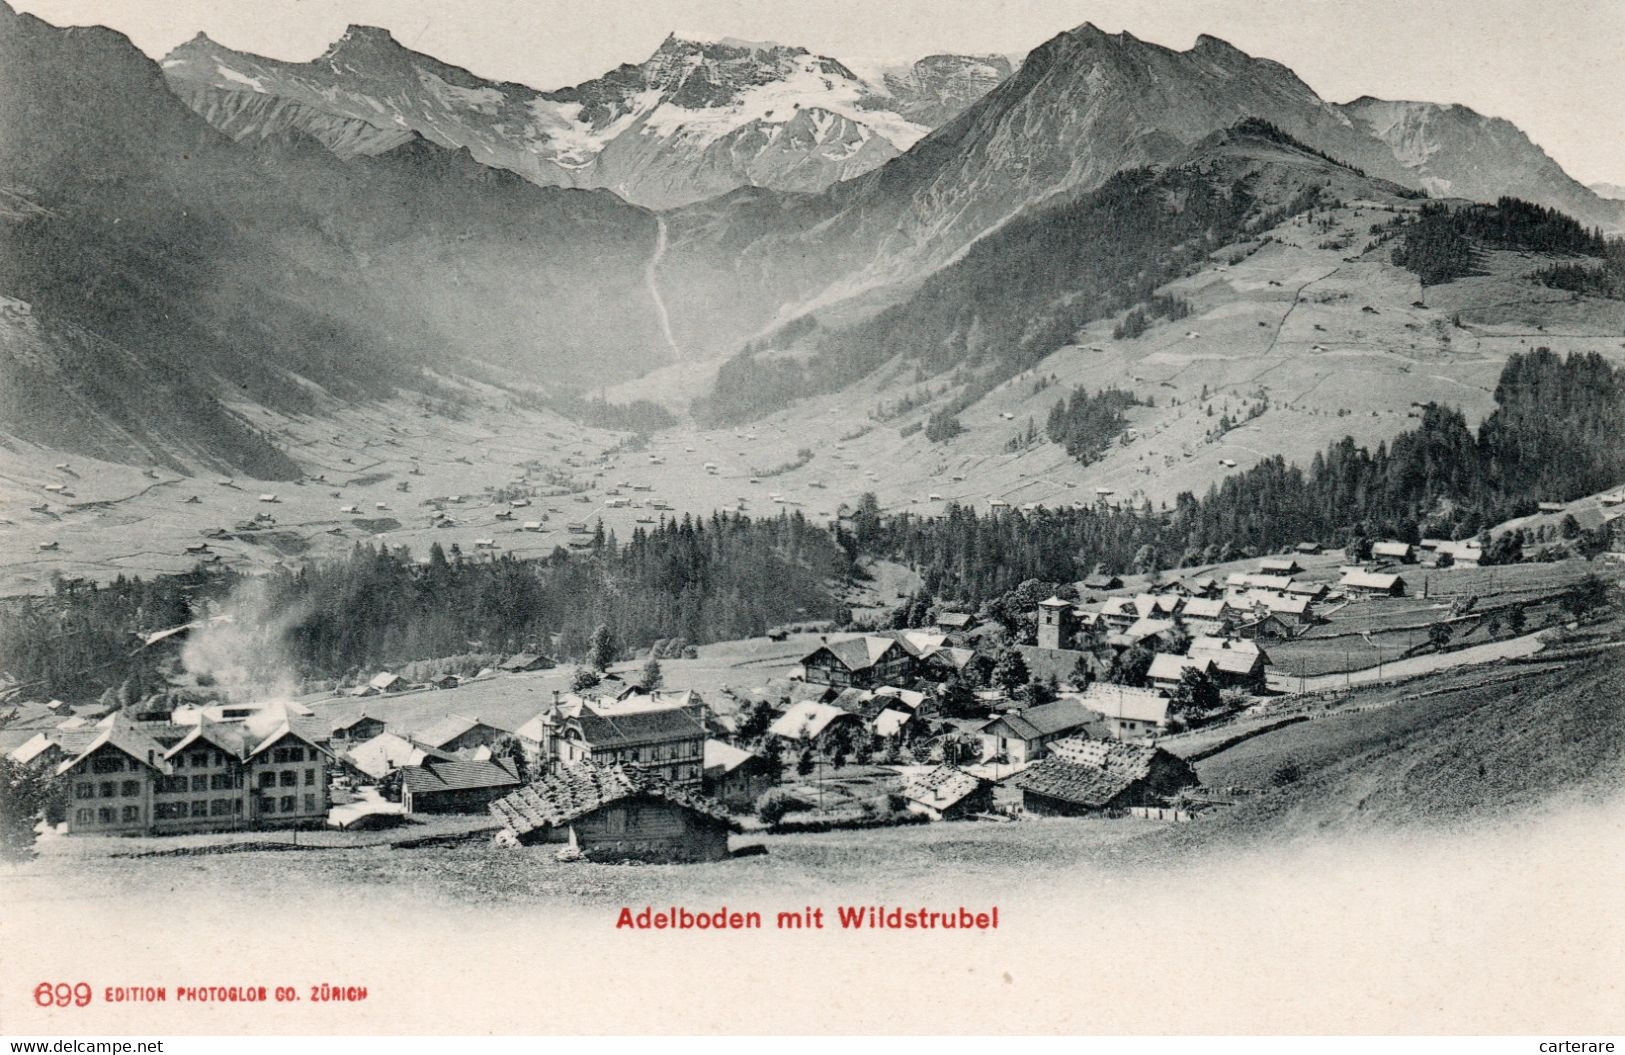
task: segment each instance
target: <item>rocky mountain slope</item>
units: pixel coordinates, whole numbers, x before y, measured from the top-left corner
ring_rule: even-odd
[[[414,132],[444,147],[465,148],[483,164],[509,169],[539,184],[611,189],[626,199],[656,208],[682,204],[748,185],[814,192],[883,164],[982,95],[1010,72],[1005,59],[937,55],[871,84],[834,59],[779,44],[669,36],[644,63],[628,64],[574,87],[544,92],[519,84],[490,81],[402,46],[386,30],[353,25],[324,54],[308,63],[288,63],[230,50],[200,34],[164,58],[165,75],[178,94],[215,126],[238,140],[259,138],[297,127],[344,157],[376,153]]]
[[[318,391],[342,402],[384,397],[402,387],[435,397],[438,375],[471,371],[519,381],[584,384],[639,373],[669,358],[645,272],[658,235],[652,215],[607,193],[543,188],[415,137],[346,164],[299,132],[233,145],[171,94],[158,67],[121,35],[104,29],[63,30],[0,6],[0,238],[0,291],[14,307],[0,318],[0,358],[8,391],[6,432],[75,450],[62,423],[76,420],[87,447],[105,456],[122,435],[132,456],[150,460],[161,437],[192,464],[235,465],[272,475],[293,470],[222,401],[297,410]]]
[[[701,321],[738,310],[737,301],[717,300],[708,289],[744,290],[759,332],[807,310],[863,301],[882,305],[1025,211],[1091,192],[1124,168],[1175,163],[1202,139],[1250,117],[1263,119],[1309,147],[1366,175],[1418,190],[1430,179],[1453,179],[1453,193],[1493,199],[1503,193],[1518,193],[1535,202],[1573,210],[1594,223],[1612,207],[1570,180],[1536,147],[1506,122],[1455,120],[1434,124],[1423,146],[1373,122],[1370,108],[1336,106],[1321,98],[1288,68],[1205,35],[1183,52],[1086,25],[1058,35],[1032,52],[1015,74],[895,161],[815,197],[745,193],[679,210],[670,218],[674,246],[665,263],[694,315],[673,319],[681,338],[699,344],[716,331]],[[721,275],[704,273],[713,259],[727,270]]]
[[[1463,106],[1411,101],[1389,101],[1366,96],[1337,107],[1362,129],[1388,146],[1396,158],[1433,197],[1491,201],[1505,194],[1557,208],[1587,224],[1617,228],[1625,224],[1625,207],[1573,179],[1517,127],[1504,119],[1485,116]]]

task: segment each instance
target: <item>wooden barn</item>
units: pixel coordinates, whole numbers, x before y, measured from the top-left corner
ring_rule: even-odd
[[[1011,778],[1012,785],[1022,790],[1024,810],[1041,815],[1076,816],[1137,806],[1162,805],[1179,790],[1199,783],[1189,763],[1157,747],[1114,740],[1064,739],[1051,744],[1048,757]]]
[[[493,800],[513,791],[523,783],[511,762],[490,759],[477,761],[449,761],[427,758],[420,764],[401,767],[401,802],[407,813],[477,813],[485,811]]]
[[[591,860],[636,860],[681,863],[721,860],[729,856],[728,836],[738,828],[720,804],[643,773],[635,767],[618,765],[607,767],[582,762],[491,802],[489,809],[522,845],[554,843],[575,847]]]
[[[987,812],[992,808],[994,783],[949,764],[942,764],[905,782],[903,793],[908,809],[936,820],[958,820]]]
[[[702,786],[703,794],[735,810],[750,810],[758,797],[774,785],[776,776],[772,764],[764,757],[715,739],[707,739],[704,745],[704,772]]]

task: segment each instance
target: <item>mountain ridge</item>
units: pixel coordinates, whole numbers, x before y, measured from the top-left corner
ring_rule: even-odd
[[[200,33],[162,59],[167,79],[192,108],[235,139],[264,136],[285,127],[302,127],[344,158],[387,149],[410,130],[444,146],[468,147],[481,163],[509,169],[543,185],[609,188],[638,204],[668,208],[751,184],[812,192],[882,164],[911,145],[931,127],[921,122],[945,120],[1009,72],[1008,63],[996,57],[932,56],[880,85],[868,83],[836,59],[772,42],[691,39],[672,32],[648,58],[573,86],[543,91],[516,82],[490,80],[405,47],[387,29],[353,24],[320,57],[299,64],[231,50]]]

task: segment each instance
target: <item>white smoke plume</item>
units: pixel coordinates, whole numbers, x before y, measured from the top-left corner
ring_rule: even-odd
[[[249,579],[238,586],[226,600],[212,610],[199,628],[192,632],[180,653],[184,669],[206,685],[211,678],[215,688],[233,703],[270,702],[292,698],[300,689],[293,656],[286,637],[305,612],[303,604],[279,609],[265,580]]]

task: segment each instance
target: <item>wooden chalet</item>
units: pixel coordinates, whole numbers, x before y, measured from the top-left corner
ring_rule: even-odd
[[[505,760],[449,761],[427,758],[422,764],[401,767],[401,802],[407,813],[483,813],[491,802],[521,786],[523,782],[512,764]]]
[[[704,746],[704,767],[702,791],[706,796],[734,810],[750,810],[761,795],[775,784],[775,776],[771,762],[762,756],[716,739],[708,739]]]
[[[567,844],[591,859],[690,862],[721,860],[729,856],[728,836],[738,827],[719,803],[651,776],[634,766],[602,766],[582,762],[493,801],[488,809],[521,845]]]
[[[1050,756],[1011,778],[1011,784],[1022,791],[1024,810],[1041,815],[1077,816],[1137,806],[1160,806],[1180,790],[1199,783],[1189,763],[1155,746],[1111,740],[1063,739],[1052,744]]]
[[[945,763],[904,782],[903,795],[908,809],[936,820],[959,820],[990,811],[993,804],[994,782]]]
[[[917,662],[917,656],[900,641],[894,638],[876,635],[864,635],[824,643],[801,660],[803,676],[808,683],[844,687],[874,688],[886,684],[903,684],[912,678]]]

